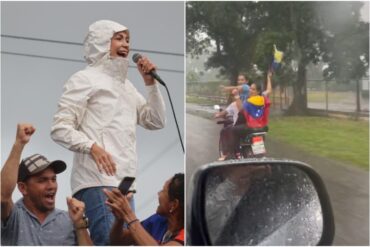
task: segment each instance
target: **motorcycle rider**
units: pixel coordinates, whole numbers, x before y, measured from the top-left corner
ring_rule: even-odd
[[[226,143],[227,145],[226,139],[231,137],[228,137],[228,133],[231,133],[227,130],[230,128],[235,124],[238,118],[239,110],[235,100],[226,108],[226,109],[220,112],[217,112],[214,114],[214,118],[223,118],[225,122],[223,127],[220,132],[220,139],[221,145],[222,151],[221,149],[221,154],[218,160],[221,161],[225,160],[227,156],[226,153],[227,153],[227,149],[225,149]],[[233,91],[232,95],[238,93],[238,89],[234,88]]]
[[[228,119],[232,120],[232,124],[235,124],[238,117],[239,110],[237,106],[235,101],[233,101],[226,109],[219,112],[217,112],[214,114],[214,118],[221,118]],[[232,90],[236,93],[237,89]]]
[[[235,125],[238,118],[239,109],[237,105],[235,99],[225,110],[217,113],[213,116],[216,118],[222,117],[226,119],[232,117],[232,125],[228,125],[223,128],[220,132],[220,137],[222,149],[222,153],[218,160],[221,161],[225,160],[229,151],[227,147],[227,143],[226,139],[233,138],[229,136],[230,131],[229,133],[228,129]],[[237,86],[227,86],[229,87],[221,86],[222,90],[226,92],[231,92],[232,96],[237,94],[239,95],[242,102],[248,98],[249,94],[250,85],[247,76],[243,74],[239,74],[237,80]]]
[[[234,93],[232,92],[236,89],[240,95],[242,102],[249,97],[249,89],[250,85],[249,84],[249,80],[246,75],[242,74],[239,74],[237,80],[237,86],[221,86],[221,87],[224,92]]]
[[[242,102],[241,98],[237,92],[233,91],[234,95],[234,99],[239,110],[240,110],[241,114],[245,121],[240,121],[240,116],[235,125],[227,129],[227,137],[225,146],[228,152],[227,155],[234,154],[239,152],[239,143],[240,137],[258,131],[266,131],[264,128],[267,126],[269,113],[270,104],[269,96],[272,91],[272,72],[270,69],[267,74],[267,86],[266,90],[262,92],[262,86],[254,82],[250,85],[249,92],[249,96],[246,101]]]

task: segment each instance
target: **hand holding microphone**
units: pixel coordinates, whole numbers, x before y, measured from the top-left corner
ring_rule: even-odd
[[[146,85],[152,85],[155,83],[154,79],[155,79],[161,84],[165,87],[165,84],[161,78],[158,75],[155,70],[156,70],[156,66],[146,57],[138,53],[135,53],[132,58],[133,60],[137,65],[137,67],[144,80]]]
[[[154,79],[156,79],[160,84],[164,86],[167,92],[171,106],[177,129],[179,137],[183,152],[185,153],[185,151],[180,132],[172,101],[170,94],[167,87],[165,83],[158,75],[155,70],[156,69],[154,65],[145,57],[138,53],[135,53],[132,58],[133,60],[137,65],[139,71],[143,77],[146,85],[150,85],[154,84]],[[148,82],[146,81],[148,77],[150,77],[150,81],[148,78]]]

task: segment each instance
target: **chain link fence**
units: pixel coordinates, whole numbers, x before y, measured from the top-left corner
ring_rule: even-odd
[[[312,80],[307,80],[307,104],[309,109],[350,113],[356,112],[357,108],[357,83],[354,81],[344,84],[337,83],[336,81]],[[187,103],[194,103],[202,105],[212,105],[216,104],[225,105],[229,102],[230,95],[221,90],[221,86],[229,86],[228,82],[224,81],[211,81],[207,82],[187,82]],[[272,95],[270,97],[272,104],[271,106],[273,110],[279,110],[284,111],[289,107],[293,99],[293,90],[291,86],[282,88],[278,86],[273,89]],[[369,79],[365,78],[359,82],[359,108],[361,113],[369,114]]]
[[[347,112],[351,113],[357,111],[357,81],[352,81],[345,84],[340,84],[334,81],[310,80],[312,81],[307,81],[307,98],[308,108],[313,109],[318,109],[328,111]],[[359,105],[359,112],[369,113],[369,79],[367,78],[360,81],[358,85],[359,87],[359,97],[358,101]]]

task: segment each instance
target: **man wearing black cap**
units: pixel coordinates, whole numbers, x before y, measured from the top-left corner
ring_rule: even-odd
[[[55,197],[57,190],[56,174],[63,172],[66,168],[66,164],[59,160],[51,162],[47,160],[43,155],[36,154],[24,159],[20,162],[21,155],[24,147],[29,141],[36,129],[30,124],[18,124],[17,129],[16,139],[9,156],[1,171],[1,245],[91,245],[92,243],[87,230],[87,221],[84,217],[84,203],[72,198],[67,198],[69,213],[55,208]],[[23,197],[14,204],[12,200],[12,194],[15,188],[16,184]]]

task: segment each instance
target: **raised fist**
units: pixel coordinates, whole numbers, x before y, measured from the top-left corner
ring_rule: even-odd
[[[36,130],[33,126],[32,124],[25,123],[21,123],[17,125],[16,142],[18,142],[23,145],[27,144],[29,141],[32,135],[35,131]]]

